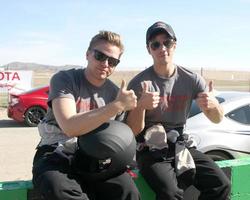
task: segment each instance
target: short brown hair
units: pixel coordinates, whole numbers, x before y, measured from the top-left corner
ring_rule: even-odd
[[[124,45],[122,44],[120,35],[116,33],[109,31],[100,31],[99,34],[95,35],[91,40],[89,45],[88,50],[91,50],[97,43],[101,41],[105,41],[111,44],[116,46],[120,49],[121,53],[120,56],[124,51]]]

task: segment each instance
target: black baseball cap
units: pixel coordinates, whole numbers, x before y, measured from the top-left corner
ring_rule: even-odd
[[[155,34],[160,33],[166,33],[171,38],[176,41],[177,40],[174,32],[171,26],[161,21],[159,21],[155,23],[149,27],[146,33],[146,44],[148,45],[149,42]]]

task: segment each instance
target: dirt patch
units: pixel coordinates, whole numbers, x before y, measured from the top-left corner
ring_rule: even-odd
[[[8,119],[7,113],[7,109],[2,107],[0,107],[0,120],[3,119]]]

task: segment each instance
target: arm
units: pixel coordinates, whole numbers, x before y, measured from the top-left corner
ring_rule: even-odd
[[[146,82],[143,82],[143,89],[142,94],[137,104],[137,107],[129,112],[127,117],[126,122],[130,127],[135,135],[137,135],[144,129],[145,125],[145,116],[146,110],[150,110],[156,108],[158,105],[160,100],[159,93],[157,92],[149,92],[148,90],[148,86]]]
[[[112,117],[123,111],[129,110],[135,107],[137,103],[136,96],[132,90],[127,90],[123,80],[121,87],[115,100],[107,105],[100,108],[83,113],[77,113],[76,110],[75,101],[71,99],[67,98],[57,98],[52,101],[52,106],[55,117],[59,125],[67,136],[71,137],[78,136],[82,135],[91,131],[110,119]]]
[[[197,98],[196,100],[197,104],[209,120],[214,123],[218,123],[222,121],[224,113],[223,109],[216,98],[215,97],[213,93],[213,84],[210,80],[209,87],[209,91],[207,92],[203,92],[199,93]]]
[[[141,104],[140,99],[136,108],[129,112],[126,121],[127,125],[131,128],[135,136],[136,135],[137,135],[144,129],[145,125],[145,115],[146,109],[141,106],[142,102]]]

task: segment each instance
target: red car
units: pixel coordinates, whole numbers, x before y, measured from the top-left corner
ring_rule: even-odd
[[[25,122],[25,124],[31,127],[35,127],[42,120],[46,113],[48,106],[47,107],[47,102],[49,90],[49,86],[43,86],[45,87],[36,88],[25,92],[20,94],[10,94],[9,96],[9,100],[7,112],[8,112],[8,117],[13,119],[19,122]]]

